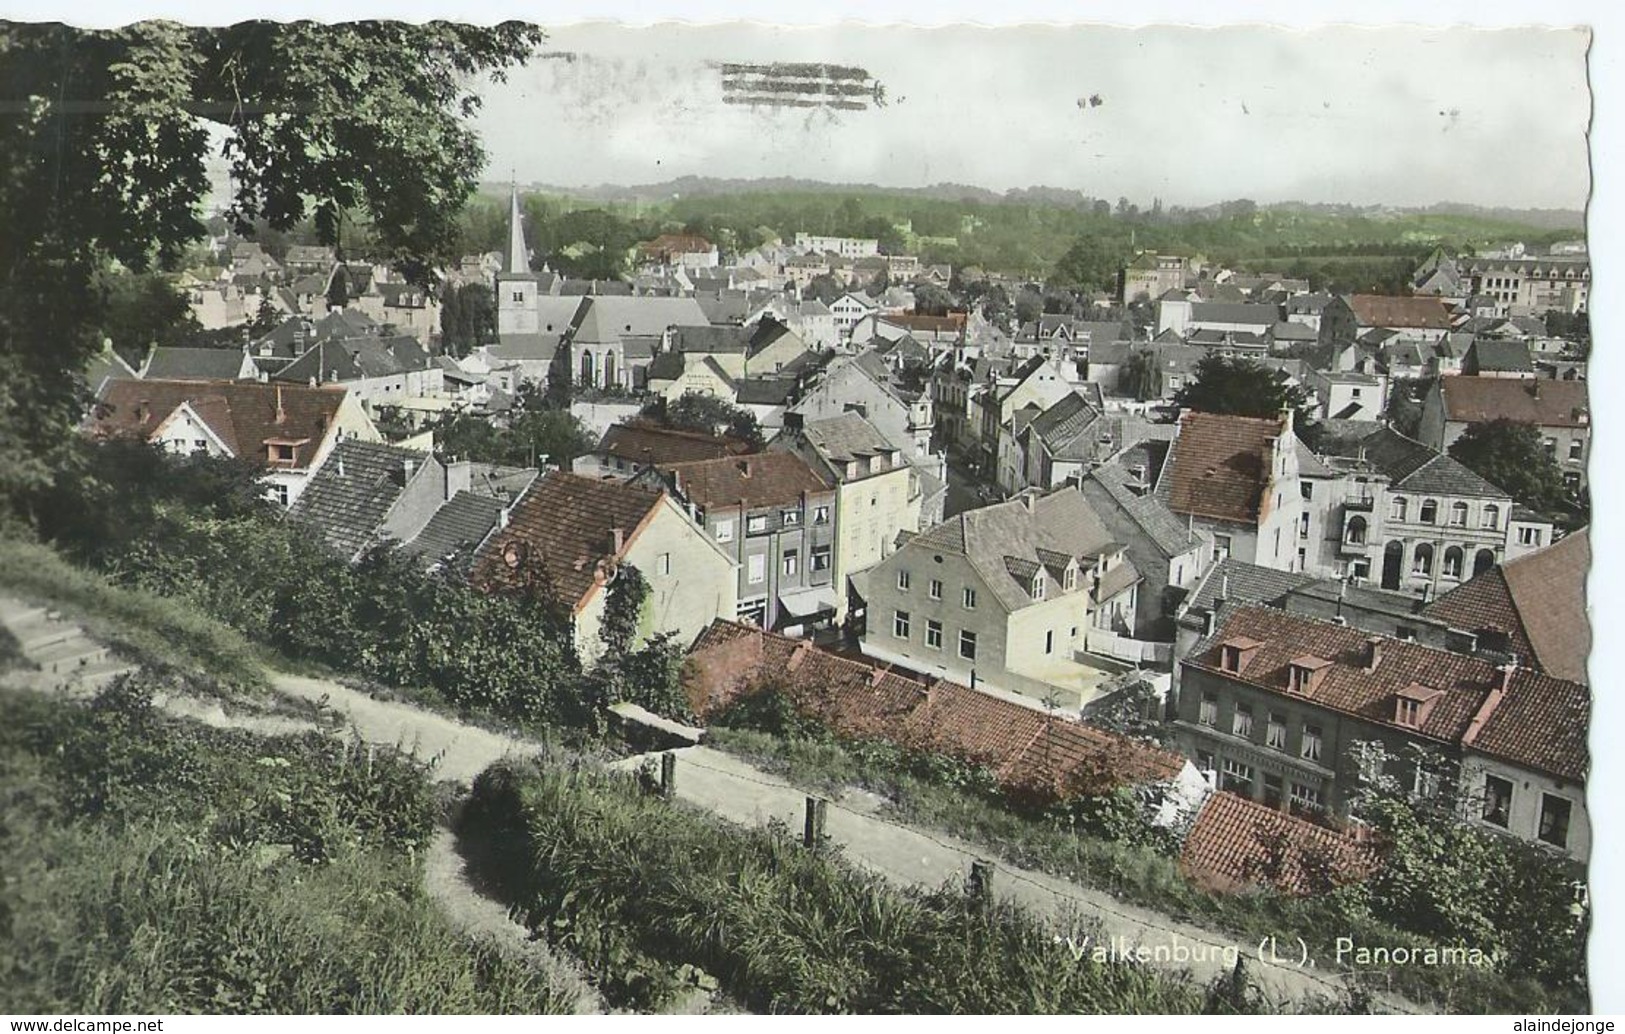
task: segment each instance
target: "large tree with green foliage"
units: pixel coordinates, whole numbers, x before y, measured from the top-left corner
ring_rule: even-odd
[[[426,284],[458,242],[457,212],[476,184],[484,155],[468,120],[476,108],[478,80],[522,62],[544,38],[538,29],[512,22],[489,28],[455,24],[251,22],[220,28],[195,28],[155,20],[103,31],[53,24],[0,24],[6,93],[0,119],[0,304],[0,436],[15,446],[0,472],[0,497],[47,484],[57,451],[82,412],[78,374],[99,346],[107,305],[95,281],[114,261],[138,272],[171,264],[204,232],[199,212],[206,193],[211,123],[223,130],[232,177],[231,219],[241,231],[261,219],[282,230],[310,215],[321,242],[343,246],[342,224],[351,214],[371,224],[371,249],[413,281]]]
[[[670,428],[716,435],[725,435],[759,448],[765,441],[758,421],[753,413],[717,397],[687,391],[678,400],[668,403],[664,397],[657,397],[645,406],[640,415]]]
[[[466,413],[451,414],[433,425],[437,452],[446,457],[513,466],[535,466],[544,462],[558,465],[567,470],[575,458],[593,447],[594,441],[586,427],[566,408],[556,407],[532,381],[521,385],[506,426],[497,427],[484,417]]]
[[[1162,396],[1163,380],[1155,354],[1149,349],[1137,349],[1126,358],[1119,372],[1119,390],[1130,395],[1138,401],[1145,401]]]
[[[1509,494],[1517,501],[1544,514],[1555,515],[1568,511],[1571,505],[1560,467],[1545,449],[1540,432],[1533,426],[1503,418],[1469,426],[1448,448],[1449,455]]]
[[[1314,423],[1314,398],[1306,389],[1290,384],[1285,374],[1243,357],[1233,357],[1215,353],[1202,358],[1196,366],[1193,379],[1175,395],[1174,401],[1179,406],[1206,412],[1264,418],[1277,416],[1283,409],[1295,410],[1297,428],[1301,437]]]

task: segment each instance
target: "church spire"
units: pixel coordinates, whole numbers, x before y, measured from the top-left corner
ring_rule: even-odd
[[[523,230],[519,196],[516,183],[512,188],[510,210],[510,221],[508,245],[504,261],[504,273],[530,273],[529,257]]]

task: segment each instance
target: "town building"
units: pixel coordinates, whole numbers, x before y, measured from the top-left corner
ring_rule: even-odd
[[[1549,457],[1558,464],[1572,492],[1586,485],[1590,434],[1588,390],[1584,380],[1512,379],[1456,376],[1439,378],[1427,395],[1417,437],[1431,448],[1447,450],[1470,427],[1501,419],[1536,427]]]
[[[131,437],[155,443],[172,452],[236,458],[260,467],[267,497],[284,507],[296,501],[311,477],[338,442],[353,438],[374,443],[383,440],[361,403],[347,388],[238,381],[186,381],[109,379],[87,429],[94,438]]]
[[[1081,706],[1092,697],[1104,673],[1077,660],[1090,627],[1121,634],[1132,633],[1142,576],[1078,490],[1069,487],[1047,494],[1028,492],[1014,500],[966,511],[912,537],[869,572],[864,652],[869,656],[949,679],[1041,697],[1054,690]]]
[[[602,625],[609,591],[624,567],[635,567],[649,588],[640,610],[635,642],[641,644],[657,634],[670,633],[681,643],[689,643],[716,618],[734,616],[737,610],[734,562],[666,493],[616,481],[603,481],[554,470],[538,480],[513,509],[506,526],[488,538],[477,554],[471,578],[476,587],[493,590],[516,586],[532,576],[539,577],[570,617],[574,646],[585,663],[592,664],[603,654]]]
[[[1321,313],[1320,342],[1339,345],[1360,339],[1370,331],[1385,330],[1402,339],[1436,342],[1452,329],[1453,320],[1450,310],[1440,298],[1427,296],[1405,297],[1354,294],[1338,296],[1325,305]]]
[[[1278,419],[1264,419],[1190,411],[1184,414],[1155,486],[1156,495],[1170,511],[1211,542],[1214,563],[1230,555],[1248,562],[1287,571],[1304,571],[1308,562],[1306,546],[1298,542],[1304,502],[1299,477],[1300,455],[1305,451],[1295,434],[1293,413],[1286,409]]]
[[[728,553],[738,569],[738,620],[795,635],[831,621],[839,606],[833,571],[836,539],[836,490],[795,453],[772,451],[758,454],[665,465],[644,471],[633,483],[666,489],[718,546]]]

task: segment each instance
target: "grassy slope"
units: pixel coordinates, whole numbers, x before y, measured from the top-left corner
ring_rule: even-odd
[[[0,538],[0,591],[34,605],[54,607],[83,625],[90,634],[142,663],[170,665],[186,670],[201,670],[243,688],[261,688],[265,683],[261,652],[233,629],[182,602],[116,586],[100,575],[73,565],[45,545]]]

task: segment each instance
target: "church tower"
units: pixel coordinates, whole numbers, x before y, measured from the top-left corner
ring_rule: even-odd
[[[536,334],[539,328],[538,281],[529,264],[529,252],[525,241],[519,197],[516,184],[511,191],[508,243],[503,255],[503,266],[496,279],[496,295],[499,339],[518,334]]]

